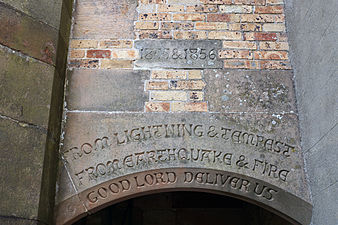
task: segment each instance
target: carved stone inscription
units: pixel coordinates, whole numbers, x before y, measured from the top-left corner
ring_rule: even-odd
[[[209,187],[211,186],[215,189],[219,189],[232,190],[234,192],[240,192],[244,195],[254,196],[256,198],[262,199],[262,201],[273,201],[278,193],[279,192],[275,187],[269,186],[258,181],[228,173],[219,171],[220,172],[206,170],[186,169],[177,169],[173,170],[167,169],[169,170],[143,172],[127,178],[118,179],[104,184],[90,190],[86,196],[86,204],[90,207],[91,204],[96,204],[103,200],[110,199],[119,198],[121,194],[126,194],[126,192],[135,192],[142,191],[142,189],[153,188],[167,188],[173,185],[182,187],[186,186],[193,187],[202,187],[204,186]]]
[[[75,184],[80,192],[103,182],[137,172],[157,169],[176,168],[205,168],[242,174],[256,179],[260,179],[277,186],[287,189],[297,195],[307,197],[306,187],[303,173],[301,156],[297,139],[297,130],[293,127],[295,116],[285,115],[282,123],[273,125],[274,116],[258,115],[252,116],[240,115],[196,114],[187,119],[182,115],[154,114],[155,115],[136,114],[112,115],[108,114],[69,114],[66,130],[67,134],[61,155]]]
[[[222,43],[218,40],[141,40],[135,42],[135,47],[140,50],[140,59],[136,61],[135,65],[139,67],[154,68],[222,68],[222,61],[218,57],[218,50],[222,48]]]
[[[86,210],[95,210],[101,206],[140,194],[157,191],[185,190],[194,189],[206,191],[213,191],[242,197],[272,208],[289,216],[297,221],[303,221],[304,214],[309,213],[309,195],[305,179],[296,124],[297,116],[292,114],[284,114],[277,124],[272,122],[276,120],[275,115],[259,114],[250,115],[245,114],[191,113],[188,118],[185,114],[176,114],[158,113],[154,114],[132,113],[84,113],[70,112],[68,116],[65,130],[66,134],[61,153],[62,160],[73,185],[76,189],[80,200],[85,206]],[[290,207],[284,207],[291,203],[302,209],[302,213],[298,213]],[[63,204],[67,204],[72,202],[73,197],[68,197]]]

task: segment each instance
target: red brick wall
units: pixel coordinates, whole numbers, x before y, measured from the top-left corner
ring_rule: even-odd
[[[145,39],[208,40],[223,40],[223,48],[218,52],[219,56],[224,62],[223,69],[268,70],[291,70],[288,54],[289,47],[286,32],[283,0],[139,0],[138,5],[133,15],[135,19],[133,39],[116,39],[116,34],[111,33],[114,38],[104,37],[98,35],[88,38],[75,37],[71,42],[69,68],[109,69],[134,69],[133,61],[140,58],[139,51],[133,48],[135,40]],[[145,112],[162,111],[208,111],[208,105],[204,98],[204,88],[207,84],[203,81],[203,70],[174,70],[152,70],[150,80],[145,82],[145,91],[149,91],[149,100],[145,105]],[[77,19],[84,20],[86,11],[91,7],[87,7],[83,14],[75,17],[75,25]],[[98,33],[105,28],[93,26],[89,29],[94,29]],[[107,20],[106,23],[114,23]],[[87,20],[91,20],[88,15]]]

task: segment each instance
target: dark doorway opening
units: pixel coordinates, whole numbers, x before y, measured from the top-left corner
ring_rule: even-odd
[[[217,225],[292,225],[288,221],[258,206],[230,197],[213,194],[197,192],[169,192],[149,195],[128,200],[108,207],[92,215],[88,216],[73,224],[74,225]]]

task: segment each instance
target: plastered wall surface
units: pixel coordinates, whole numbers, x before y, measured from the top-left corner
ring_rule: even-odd
[[[338,156],[338,90],[338,62],[337,45],[338,27],[337,23],[338,13],[338,2],[334,0],[320,1],[300,1],[294,0],[292,1],[286,1],[286,15],[288,34],[290,46],[290,56],[293,66],[295,74],[295,80],[301,131],[303,149],[306,162],[306,167],[310,184],[314,206],[312,224],[315,225],[334,225],[338,223],[338,198],[336,197],[338,193],[338,168],[337,164]]]

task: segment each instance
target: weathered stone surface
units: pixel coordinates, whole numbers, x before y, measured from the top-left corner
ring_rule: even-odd
[[[278,114],[286,112],[296,112],[295,92],[293,88],[292,71],[245,71],[223,70],[206,70],[204,73],[204,77],[207,85],[206,88],[205,98],[209,103],[209,110],[213,112],[266,112]]]
[[[0,211],[2,216],[16,216],[29,219],[36,219],[38,216],[38,211],[41,183],[44,152],[46,141],[46,136],[45,132],[25,124],[19,124],[6,119],[0,118],[0,143],[2,147],[0,149],[0,194],[1,198],[0,205]]]
[[[49,115],[52,88],[54,72],[54,67],[29,58],[21,57],[6,50],[0,48],[0,114],[10,117],[17,120],[22,121],[40,126],[47,127]]]
[[[34,220],[25,219],[13,217],[1,217],[0,215],[0,224],[3,225],[38,225],[38,221]]]
[[[148,93],[144,91],[144,83],[150,76],[148,71],[118,70],[78,70],[76,69],[70,72],[68,77],[69,81],[68,92],[66,100],[68,109],[73,110],[91,110],[124,111],[144,111],[144,104],[148,98]]]
[[[305,158],[314,206],[312,224],[317,225],[337,224],[338,218],[338,198],[332,196],[338,196],[338,177],[337,156],[338,136],[337,132],[338,122],[338,72],[337,68],[338,62],[337,40],[338,32],[337,14],[338,10],[338,1],[334,0],[328,0],[323,4],[319,1],[314,1],[310,4],[303,1],[285,1],[285,6],[287,23],[288,37],[290,44],[290,57],[293,64],[297,94],[297,99],[303,150],[307,152],[304,157]]]
[[[172,170],[183,175],[190,170],[196,173],[200,170],[205,172],[200,179],[207,179],[208,175],[204,175],[210,170],[222,173],[227,173],[251,180],[252,185],[257,181],[265,181],[264,185],[269,184],[274,191],[277,186],[278,201],[272,201],[269,195],[264,195],[256,198],[248,192],[244,196],[255,200],[277,210],[287,210],[283,205],[292,201],[303,209],[310,210],[309,197],[303,169],[296,115],[292,114],[286,114],[280,119],[267,114],[226,114],[192,113],[172,114],[161,113],[151,114],[130,113],[126,114],[94,113],[68,113],[65,131],[66,135],[62,151],[62,157],[66,160],[68,171],[76,187],[79,191],[80,198],[87,208],[93,210],[101,205],[113,200],[143,191],[134,187],[118,194],[105,197],[110,188],[118,193],[118,186],[109,184],[113,181],[125,185],[122,180],[124,175],[134,180],[133,174],[140,173],[141,177],[138,184],[143,184],[146,190],[186,187],[214,188],[235,194],[243,195],[240,190],[231,187],[223,189],[215,184],[210,183],[199,186],[200,182],[184,182],[176,183],[166,186],[164,180],[171,179],[169,174],[157,177],[150,171],[155,170],[164,174]],[[303,217],[296,213],[288,212],[290,217],[297,220]],[[306,220],[299,222],[305,224],[309,217],[307,213]],[[98,190],[103,197],[99,199],[97,195]],[[153,174],[144,178],[149,173]]]
[[[62,0],[36,0],[32,1],[12,0],[1,0],[1,2],[5,3],[15,8],[19,11],[21,11],[36,19],[37,21],[41,21],[48,24],[57,29],[59,27],[60,23],[60,14],[62,2]],[[70,2],[72,1],[67,1]]]
[[[76,22],[73,28],[73,38],[106,38],[131,39],[134,37],[133,30],[134,25],[134,21],[137,17],[137,13],[136,9],[137,5],[137,0],[95,0],[97,1],[89,0],[82,0],[77,2],[76,8],[74,14]]]
[[[56,194],[56,199],[55,206],[59,205],[59,203],[63,202],[63,206],[67,208],[65,209],[60,209],[59,207],[55,207],[55,214],[57,214],[59,218],[68,218],[67,216],[71,215],[75,217],[84,212],[86,212],[86,210],[83,204],[80,200],[69,176],[66,167],[67,165],[62,159],[59,164],[59,165]],[[62,225],[65,222],[67,221],[62,221]],[[60,219],[59,222],[61,222]]]
[[[62,158],[59,163],[58,170],[57,187],[56,192],[57,190],[56,200],[56,204],[76,194],[76,191],[73,186],[69,176],[67,172],[66,166],[63,161]]]
[[[26,15],[18,12],[11,8],[9,8],[4,4],[0,4],[0,44],[7,46],[11,48],[22,52],[30,56],[51,64],[55,64],[58,34],[58,30],[45,24],[37,21]]]
[[[141,40],[135,42],[135,48],[140,49],[141,58],[135,62],[135,67],[154,68],[222,68],[223,62],[219,59],[218,54],[218,50],[222,48],[222,42],[219,40]]]

